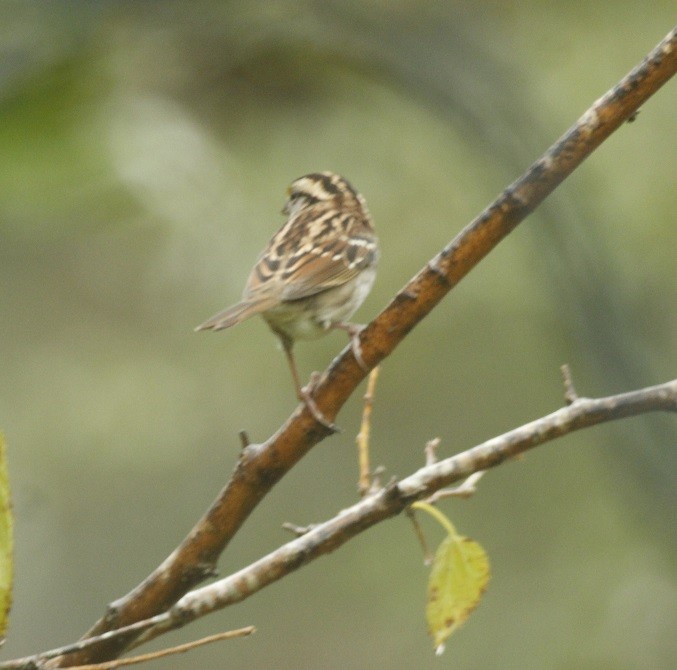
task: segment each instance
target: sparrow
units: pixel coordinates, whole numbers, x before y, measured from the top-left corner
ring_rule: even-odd
[[[293,352],[293,345],[297,339],[312,339],[323,335],[333,329],[342,329],[349,334],[354,355],[359,365],[366,369],[361,353],[359,335],[363,326],[347,321],[363,302],[373,286],[380,252],[371,217],[363,196],[344,178],[331,172],[320,172],[305,175],[293,181],[287,192],[288,198],[283,210],[287,220],[260,255],[250,273],[240,301],[199,325],[195,331],[226,329],[260,313],[280,341],[289,364],[297,398],[304,403],[316,421],[332,431],[337,428],[321,414],[311,395],[311,389],[301,386]]]

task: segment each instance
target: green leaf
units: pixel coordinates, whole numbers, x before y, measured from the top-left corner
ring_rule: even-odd
[[[8,619],[8,615],[11,604],[13,561],[12,557],[13,547],[13,519],[12,515],[5,443],[3,436],[0,432],[0,641],[4,640]]]
[[[426,612],[429,633],[432,637],[438,656],[444,651],[444,643],[455,630],[462,625],[479,602],[488,582],[490,574],[488,557],[481,545],[469,538],[458,535],[454,531],[445,538],[437,549],[432,566],[428,586],[428,600]]]

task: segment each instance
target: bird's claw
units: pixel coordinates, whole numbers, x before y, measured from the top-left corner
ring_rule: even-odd
[[[355,328],[350,330],[349,332],[351,340],[351,348],[356,361],[364,372],[369,372],[369,369],[363,359],[360,338],[360,334],[364,327],[365,326],[356,326]]]
[[[340,432],[339,427],[334,423],[328,420],[319,409],[311,395],[312,392],[320,378],[319,372],[313,372],[311,376],[308,384],[300,389],[299,398],[305,405],[315,420],[332,433]]]

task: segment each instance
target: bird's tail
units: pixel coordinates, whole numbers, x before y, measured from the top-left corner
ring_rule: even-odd
[[[195,331],[211,330],[216,331],[228,328],[239,323],[244,320],[262,312],[272,306],[269,300],[248,301],[244,300],[215,315],[195,328]]]

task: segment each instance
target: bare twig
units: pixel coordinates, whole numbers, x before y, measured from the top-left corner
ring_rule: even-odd
[[[442,250],[396,295],[390,304],[360,334],[362,357],[370,370],[391,354],[401,341],[443,298],[474,267],[607,138],[633,115],[677,70],[677,32],[675,28],[639,65],[593,105],[555,144]],[[262,445],[252,444],[244,448],[232,477],[209,509],[184,540],[157,569],[127,595],[115,602],[86,635],[92,636],[148,618],[169,608],[184,594],[212,573],[220,555],[252,511],[278,481],[315,445],[330,433],[326,428],[317,424],[304,405],[300,406],[287,422]],[[323,375],[313,391],[314,403],[331,422],[366,374],[348,346]],[[59,659],[62,666],[115,658],[131,645],[135,635],[110,640],[77,654]],[[315,529],[295,542],[316,538]],[[568,409],[575,410],[587,406],[577,402]],[[493,464],[488,456],[481,470]],[[403,494],[399,484],[396,499]]]
[[[578,400],[578,395],[575,389],[571,372],[568,364],[563,364],[560,369],[563,378],[564,390],[564,396],[567,404],[572,404]]]
[[[371,484],[370,491],[375,491],[379,490],[382,486],[381,477],[385,474],[386,470],[385,466],[380,465],[375,468],[371,474]]]
[[[312,529],[312,525],[306,526],[299,526],[290,522],[286,522],[282,524],[282,528],[288,531],[294,535],[299,537],[308,533]]]
[[[444,499],[453,497],[464,498],[471,497],[476,491],[476,485],[486,472],[482,470],[472,474],[459,486],[449,489],[441,489],[437,491],[426,500],[427,503],[434,504]]]
[[[121,659],[94,664],[90,664],[78,666],[78,670],[113,670],[120,667],[135,665],[162,658],[187,652],[205,645],[238,637],[242,637],[250,635],[256,631],[255,626],[250,626],[245,628],[219,633],[186,643],[158,651]]]
[[[426,465],[432,465],[438,461],[437,450],[441,442],[440,438],[437,437],[430,440],[426,443],[424,452],[425,454],[425,461]]]
[[[376,384],[379,372],[379,366],[372,369],[368,379],[367,389],[364,396],[364,404],[360,430],[356,438],[358,450],[358,462],[359,468],[358,491],[362,497],[368,493],[372,484],[371,477],[369,450],[369,444],[371,425],[371,417]]]

